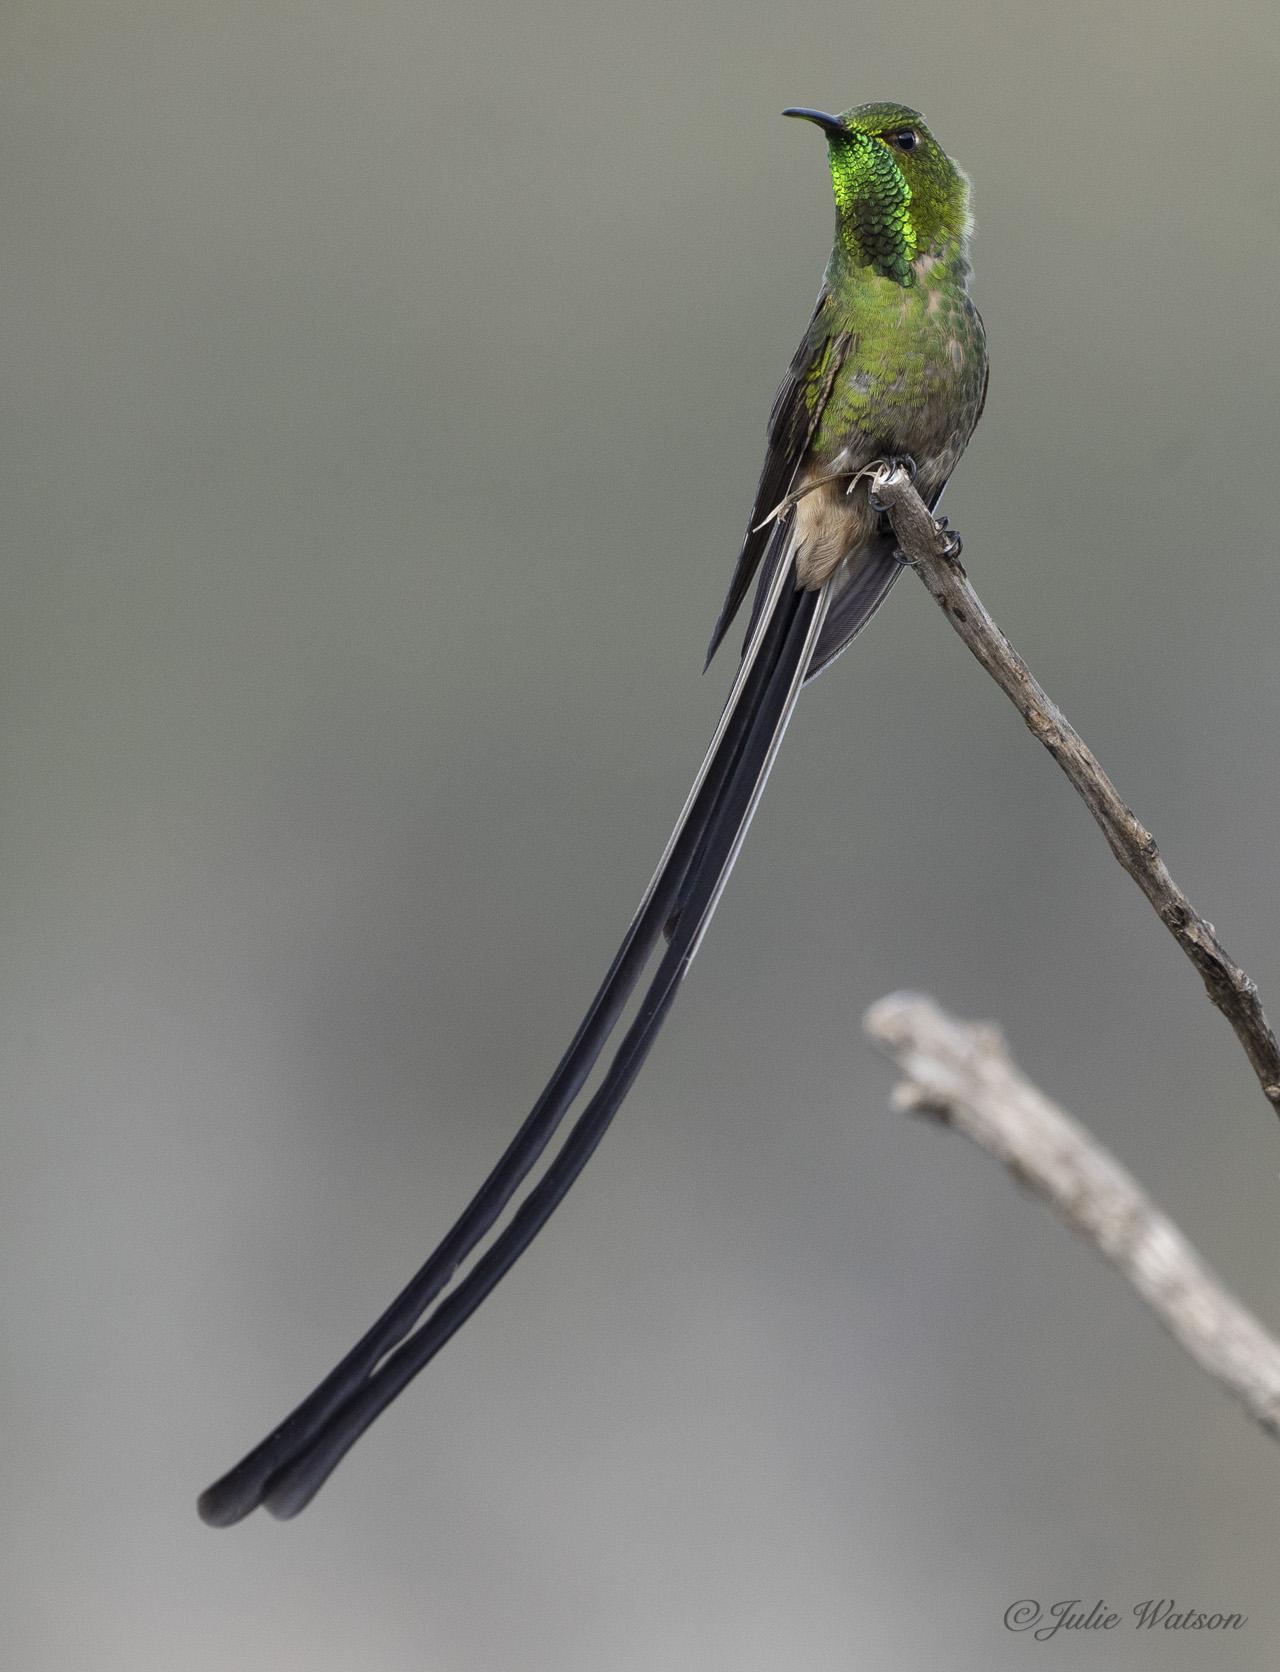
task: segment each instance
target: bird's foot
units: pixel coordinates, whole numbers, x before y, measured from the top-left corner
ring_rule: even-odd
[[[875,481],[884,479],[900,469],[905,471],[911,481],[915,481],[917,470],[916,461],[910,455],[888,456],[883,462],[883,471],[878,471],[868,489],[868,502],[872,510],[878,513],[885,513],[888,509],[887,505],[880,501],[875,492]]]
[[[958,531],[950,529],[948,517],[944,516],[934,520],[938,533],[946,536],[946,541],[940,553],[942,557],[959,566],[959,560],[963,547],[962,539]]]
[[[964,568],[960,560],[963,543],[959,532],[950,528],[948,518],[944,516],[935,519],[935,528],[939,535],[944,537],[945,542],[939,555],[964,574]],[[918,560],[907,556],[900,548],[895,548],[893,556],[902,565],[908,567],[918,567]]]

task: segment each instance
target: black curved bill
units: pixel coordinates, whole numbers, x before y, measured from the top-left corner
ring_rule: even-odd
[[[781,113],[786,117],[808,120],[816,124],[830,137],[848,135],[848,130],[841,121],[839,117],[813,109],[801,107],[789,107]]]

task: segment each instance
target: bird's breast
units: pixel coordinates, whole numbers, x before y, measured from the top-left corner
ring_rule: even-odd
[[[834,458],[857,430],[891,440],[913,436],[915,450],[902,445],[898,451],[926,451],[926,437],[936,432],[941,446],[957,421],[962,424],[971,405],[975,413],[985,381],[986,353],[982,323],[968,296],[962,275],[938,261],[920,271],[914,284],[906,288],[882,279],[848,292],[837,305],[852,345],[832,386],[814,442],[815,450]]]

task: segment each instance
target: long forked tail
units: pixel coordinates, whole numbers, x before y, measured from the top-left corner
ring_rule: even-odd
[[[794,589],[794,563],[779,563],[714,738],[664,855],[608,973],[555,1073],[503,1156],[445,1239],[389,1308],[325,1380],[272,1433],[198,1499],[200,1516],[212,1526],[231,1525],[262,1504],[283,1519],[303,1509],[356,1439],[470,1316],[537,1234],[584,1167],[638,1074],[694,956],[737,855],[818,643],[830,596]],[[549,1167],[496,1240],[418,1329],[418,1321],[506,1208],[576,1098],[666,929],[668,943],[641,1004],[602,1081]]]

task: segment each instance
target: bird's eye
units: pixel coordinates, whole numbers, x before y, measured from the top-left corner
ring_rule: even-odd
[[[918,142],[918,136],[914,130],[906,129],[895,132],[892,136],[893,143],[904,152],[908,152],[914,149]]]

